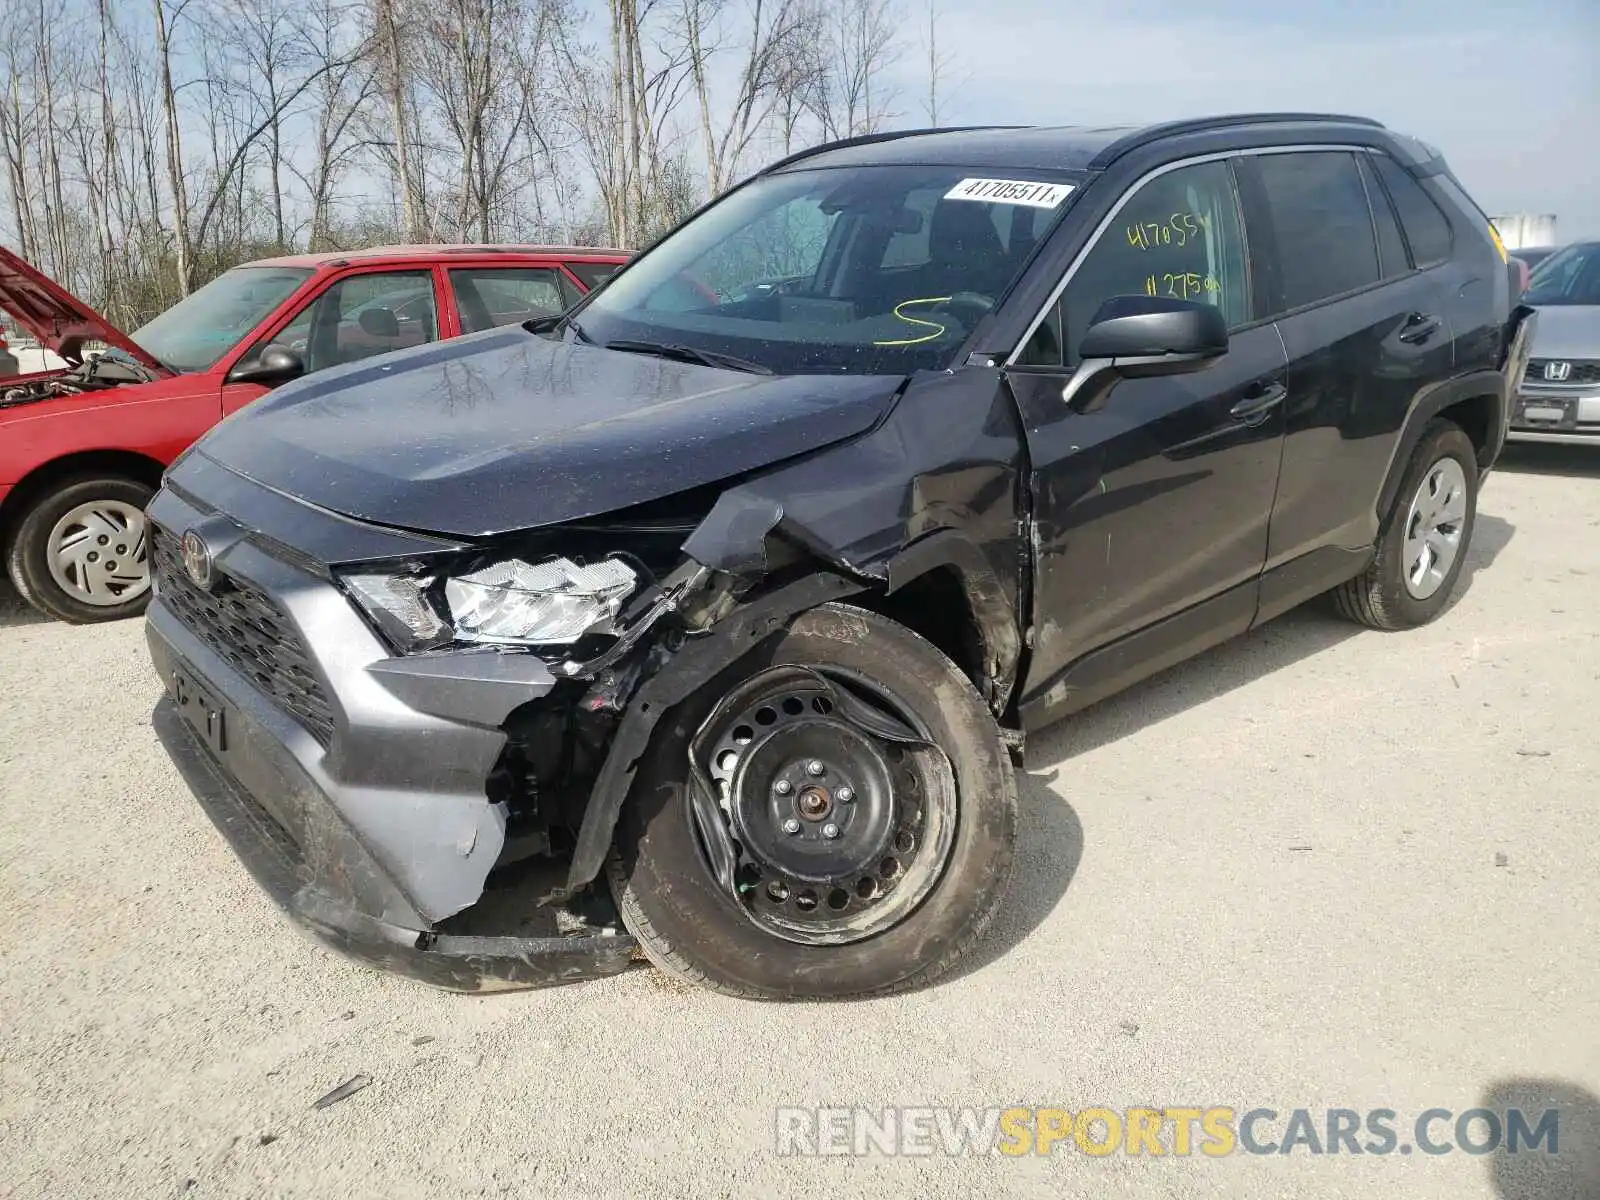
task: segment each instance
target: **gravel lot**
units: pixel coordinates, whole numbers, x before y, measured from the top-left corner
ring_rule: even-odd
[[[1600,1195],[1600,848],[1595,832],[1600,645],[1600,455],[1535,447],[1513,453],[1485,490],[1465,595],[1435,626],[1385,637],[1303,610],[1040,736],[1031,748],[1018,883],[998,929],[962,976],[924,993],[882,1002],[808,1007],[747,1005],[671,985],[650,969],[570,989],[484,998],[450,996],[345,963],[292,932],[242,870],[161,755],[148,725],[157,690],[137,622],[90,628],[56,626],[0,598],[0,909],[0,1195],[21,1197],[609,1195],[959,1195],[963,1194],[1586,1198]],[[1051,1158],[811,1159],[774,1154],[774,1109],[783,1104],[1013,1105],[1395,1108],[1403,1124],[1428,1107],[1561,1107],[1560,1156],[1089,1157],[1065,1144]],[[324,1111],[311,1101],[358,1072],[373,1085]]]

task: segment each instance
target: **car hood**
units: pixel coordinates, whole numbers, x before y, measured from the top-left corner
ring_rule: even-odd
[[[168,376],[172,373],[105,318],[11,251],[0,246],[0,306],[45,347],[69,363],[82,362],[82,347],[85,342],[99,341],[121,350],[151,370]]]
[[[1538,321],[1535,329],[1531,357],[1542,359],[1600,360],[1600,306],[1586,305],[1537,305]]]
[[[350,517],[418,531],[466,537],[489,536],[594,516],[737,475],[864,432],[888,410],[903,381],[899,376],[762,376],[554,340],[511,326],[322,371],[276,390],[223,421],[199,442],[196,451],[262,484]]]

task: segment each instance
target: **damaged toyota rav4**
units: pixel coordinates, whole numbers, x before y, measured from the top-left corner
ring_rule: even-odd
[[[569,313],[338,367],[286,385],[225,420],[171,467],[149,509],[156,588],[146,627],[164,690],[155,728],[195,795],[259,880],[301,924],[350,955],[459,991],[546,984],[620,972],[641,951],[663,970],[734,995],[773,999],[853,996],[916,987],[950,969],[975,942],[1005,896],[1019,827],[1013,768],[1028,733],[1324,592],[1350,617],[1386,631],[1427,623],[1445,607],[1468,553],[1479,485],[1499,454],[1532,317],[1513,306],[1506,254],[1435,150],[1362,119],[1295,114],[1203,119],[1141,129],[950,129],[853,138],[779,161],[696,214]]]

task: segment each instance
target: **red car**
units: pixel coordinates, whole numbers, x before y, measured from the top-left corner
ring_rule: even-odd
[[[11,580],[24,598],[48,615],[74,623],[136,616],[146,605],[150,584],[143,511],[167,464],[218,421],[288,379],[379,353],[562,312],[628,260],[627,251],[559,247],[430,245],[272,258],[231,269],[133,333],[127,335],[16,256],[0,247],[0,306],[70,367],[0,381],[0,545]],[[97,355],[84,353],[95,342],[107,348]]]

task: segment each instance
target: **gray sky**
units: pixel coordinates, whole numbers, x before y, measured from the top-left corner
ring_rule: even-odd
[[[1475,199],[1492,215],[1518,212],[1555,213],[1561,240],[1600,235],[1600,0],[1504,0],[1492,5],[1483,0],[1238,0],[1119,0],[1118,4],[1065,0],[938,0],[940,52],[953,59],[954,86],[940,104],[940,123],[1084,124],[1138,122],[1233,111],[1314,110],[1367,115],[1438,146]],[[922,123],[926,64],[909,58],[900,64],[902,125]],[[907,0],[923,13],[915,38],[925,37],[927,0]]]

